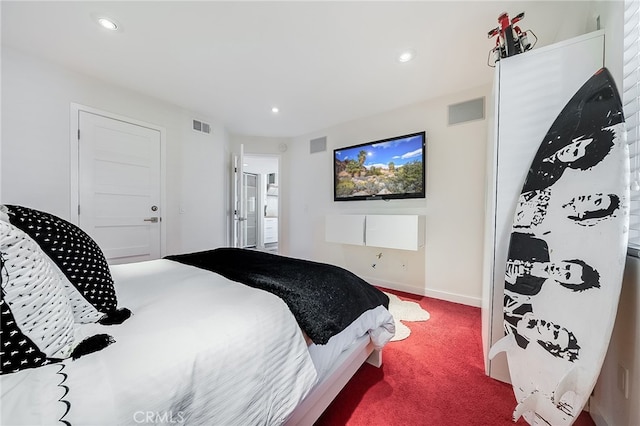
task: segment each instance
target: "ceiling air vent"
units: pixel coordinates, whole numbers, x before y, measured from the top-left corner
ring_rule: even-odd
[[[194,119],[193,122],[193,130],[198,132],[210,134],[211,132],[211,128],[209,124],[204,122],[199,121]]]

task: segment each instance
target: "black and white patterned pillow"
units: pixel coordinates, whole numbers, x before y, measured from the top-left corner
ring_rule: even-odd
[[[9,222],[24,231],[38,243],[42,249],[51,259],[70,283],[68,290],[76,321],[80,323],[96,322],[106,315],[115,314],[117,310],[117,299],[109,267],[102,251],[93,239],[78,227],[52,214],[21,206],[7,205]]]
[[[22,231],[9,223],[0,220],[0,257],[1,265],[0,276],[2,285],[1,316],[1,338],[0,361],[2,374],[44,365],[50,362],[69,357],[74,347],[74,319],[72,309],[62,282],[62,277],[46,254],[41,250],[37,243]]]
[[[53,361],[47,358],[46,354],[40,350],[34,342],[28,337],[22,333],[18,326],[10,308],[3,297],[0,302],[1,325],[0,334],[0,338],[2,342],[2,347],[0,350],[0,374],[12,373],[27,368],[33,368],[49,364]]]

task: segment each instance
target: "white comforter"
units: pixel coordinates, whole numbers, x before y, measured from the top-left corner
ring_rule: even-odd
[[[77,330],[80,337],[104,332],[113,336],[117,342],[104,349],[76,360],[2,376],[2,424],[56,424],[59,418],[74,425],[159,424],[271,425],[282,423],[315,384],[317,375],[302,334],[286,304],[271,294],[232,282],[217,274],[166,260],[157,260],[135,264],[114,266],[112,270],[120,306],[130,308],[134,315],[122,324],[114,326],[86,325]]]

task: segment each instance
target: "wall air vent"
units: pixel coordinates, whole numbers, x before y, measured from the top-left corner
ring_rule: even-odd
[[[198,132],[210,134],[211,132],[211,128],[209,124],[204,122],[199,121],[194,119],[193,122],[193,130]]]
[[[485,97],[475,99],[448,106],[449,111],[448,124],[453,125],[476,120],[480,120],[485,118],[485,113],[484,109],[485,103]]]
[[[327,138],[326,136],[310,140],[310,152],[311,154],[319,152],[323,152],[326,151],[326,146]]]

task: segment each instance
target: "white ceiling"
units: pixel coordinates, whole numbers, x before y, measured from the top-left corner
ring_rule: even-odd
[[[156,1],[109,1],[33,2],[3,0],[1,4],[2,44],[48,59],[76,71],[177,105],[203,117],[221,120],[232,134],[286,137],[307,134],[327,127],[492,82],[493,71],[486,62],[494,41],[487,38],[487,32],[497,25],[497,15],[506,11],[513,16],[523,11],[527,14],[521,24],[522,29],[532,29],[540,40],[536,48],[581,33],[594,26],[590,2],[568,1],[353,1],[284,2]],[[122,31],[110,32],[99,27],[92,18],[103,13],[121,24]],[[418,54],[412,62],[401,63],[396,60],[397,53],[406,48],[413,48]],[[271,106],[279,106],[280,113],[272,114]]]

